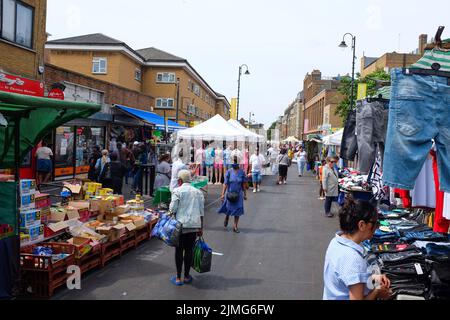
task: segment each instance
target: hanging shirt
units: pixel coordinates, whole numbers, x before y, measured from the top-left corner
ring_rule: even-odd
[[[231,157],[231,149],[228,148],[223,151],[224,166],[225,165],[230,165],[232,164]]]
[[[433,168],[435,184],[437,192],[436,193],[436,208],[433,226],[433,232],[443,232],[445,233],[449,231],[450,221],[443,217],[444,203],[444,192],[440,191],[440,187],[438,169],[438,165],[437,161],[436,152],[432,150],[431,152],[430,152],[433,158]]]
[[[450,50],[436,48],[425,51],[424,56],[411,66],[412,68],[427,69],[432,70],[431,66],[435,63],[437,63],[441,66],[439,70],[440,71],[450,72]]]
[[[381,156],[380,152],[377,152],[377,157],[376,155],[375,163],[372,170],[370,180],[372,188],[372,191],[376,200],[380,200],[386,198],[387,194],[387,191],[385,187],[384,188],[382,169],[381,160]]]
[[[198,164],[202,164],[204,162],[205,158],[205,150],[201,148],[199,149],[197,149],[195,155],[195,163]]]
[[[183,163],[181,159],[179,159],[173,163],[172,168],[170,186],[170,191],[172,191],[176,188],[178,187],[178,172],[185,169],[188,170],[188,166],[187,166]]]
[[[444,196],[444,202],[443,217],[448,220],[450,220],[450,193],[445,193]]]
[[[415,187],[411,192],[412,202],[412,207],[421,207],[436,208],[436,192],[434,180],[433,165],[433,159],[431,155],[429,155],[426,160],[423,167],[416,180]]]

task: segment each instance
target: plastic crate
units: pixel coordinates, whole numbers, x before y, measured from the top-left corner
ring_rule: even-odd
[[[101,255],[101,266],[104,267],[106,263],[115,257],[120,256],[121,256],[122,251],[121,250],[121,244],[120,239],[114,241],[103,244],[101,250],[102,250]]]
[[[136,231],[133,230],[133,231],[127,233],[120,238],[121,248],[121,253],[122,253],[131,248],[136,248],[136,234],[135,236]]]
[[[75,248],[72,244],[58,243],[46,243],[44,244],[38,244],[27,246],[21,248],[20,261],[21,268],[24,270],[37,271],[50,271],[66,267],[74,263],[74,256]],[[69,254],[69,256],[63,259],[54,262],[51,256],[41,256],[32,254],[34,248],[39,246],[48,247],[52,249],[54,254]]]
[[[102,258],[102,254],[101,250],[93,250],[87,254],[79,259],[75,259],[75,264],[79,266],[80,268],[81,274],[82,274],[94,268],[101,266]]]

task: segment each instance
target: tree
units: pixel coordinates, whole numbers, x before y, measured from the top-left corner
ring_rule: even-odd
[[[358,83],[367,83],[367,96],[371,96],[375,95],[378,89],[377,84],[381,83],[385,81],[390,81],[390,75],[383,70],[380,69],[375,71],[363,78],[362,79],[359,73],[358,73],[354,82],[354,101],[353,105],[356,105]],[[347,119],[350,110],[351,92],[351,77],[346,76],[341,78],[341,83],[338,90],[344,97],[340,104],[337,106],[335,114],[340,116],[343,120]]]
[[[271,132],[272,132],[271,130],[275,129],[277,123],[276,121],[272,123],[272,124],[267,131],[267,139],[268,141],[272,140],[271,137]]]

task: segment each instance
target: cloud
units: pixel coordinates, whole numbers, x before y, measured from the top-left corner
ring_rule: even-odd
[[[66,25],[69,30],[74,31],[79,30],[81,26],[81,10],[78,6],[72,5],[66,9]]]
[[[369,30],[372,31],[377,31],[382,29],[382,11],[380,6],[376,5],[370,5],[366,10],[368,17],[366,21],[366,25]]]

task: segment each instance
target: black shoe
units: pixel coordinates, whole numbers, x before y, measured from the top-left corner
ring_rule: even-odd
[[[240,233],[240,230],[237,228],[233,228],[233,231],[236,233]]]
[[[227,228],[229,222],[229,218],[227,217],[224,222],[224,227]]]

